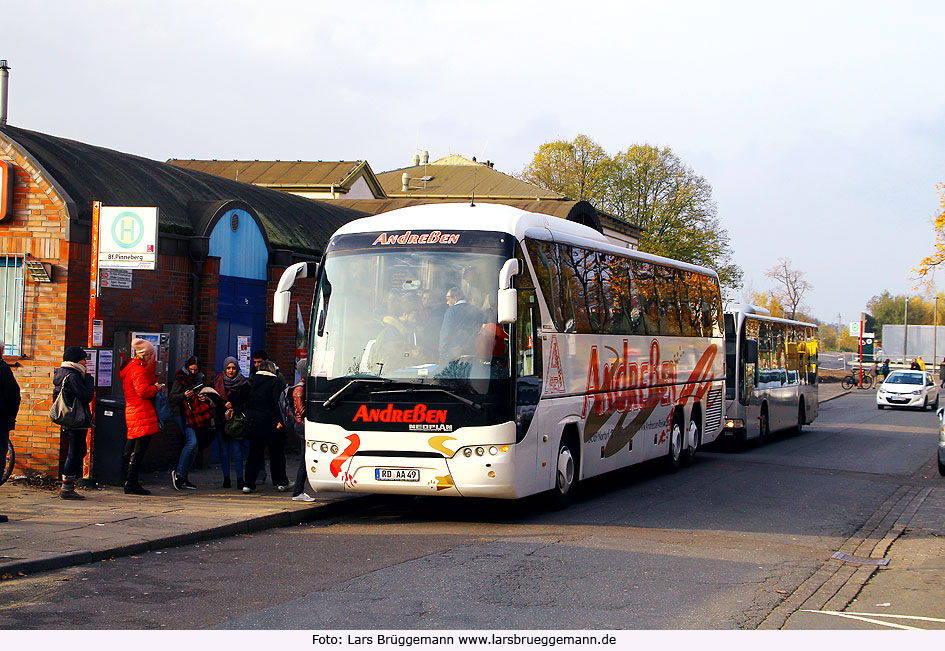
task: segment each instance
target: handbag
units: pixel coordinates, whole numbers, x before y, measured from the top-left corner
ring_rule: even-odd
[[[64,391],[60,391],[50,409],[49,414],[50,419],[56,424],[66,429],[85,429],[90,427],[90,421],[88,413],[82,404],[78,402],[78,397],[74,398],[71,405],[66,402],[64,395]]]
[[[246,434],[245,430],[246,418],[244,414],[238,412],[234,412],[231,418],[226,421],[223,428],[224,436],[232,440],[243,440]]]
[[[153,403],[159,424],[159,428],[163,429],[165,424],[174,418],[172,410],[167,396],[163,391],[159,391],[153,399]]]

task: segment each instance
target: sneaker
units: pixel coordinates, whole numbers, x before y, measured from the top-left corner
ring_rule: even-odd
[[[8,522],[8,516],[4,515],[0,515],[0,523],[4,523]]]
[[[183,489],[185,480],[180,477],[175,471],[171,471],[172,486],[175,490],[180,491]]]
[[[287,492],[293,487],[294,483],[295,482],[293,482],[286,485],[279,485],[276,487],[278,492]]]
[[[186,489],[192,490],[196,490],[198,487],[185,478],[183,481],[183,487]]]
[[[302,493],[302,494],[291,497],[292,501],[307,502],[312,502],[316,501],[314,497],[311,496],[306,493]]]
[[[229,477],[225,477],[223,481],[222,488],[226,489],[231,488],[231,481]]]
[[[75,490],[70,490],[68,491],[60,491],[60,499],[71,500],[83,500],[86,498]]]
[[[244,486],[241,491],[245,494],[249,494],[255,492],[255,488],[252,488],[248,486]]]

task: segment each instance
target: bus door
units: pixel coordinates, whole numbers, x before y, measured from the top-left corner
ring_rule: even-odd
[[[528,459],[532,460],[536,466],[540,465],[538,460],[539,440],[542,429],[538,420],[541,416],[537,409],[543,387],[543,372],[541,338],[539,332],[541,319],[535,290],[527,271],[516,277],[518,304],[518,314],[515,326],[515,396],[516,456],[521,458],[523,471],[528,468]],[[537,478],[538,474],[529,472],[529,482]]]

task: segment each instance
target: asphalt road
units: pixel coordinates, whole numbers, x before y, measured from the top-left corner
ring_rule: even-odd
[[[202,628],[247,629],[751,629],[817,569],[899,486],[939,483],[931,464],[937,439],[932,412],[876,411],[872,392],[863,391],[821,405],[821,417],[799,437],[777,436],[763,447],[739,451],[724,448],[701,452],[694,466],[675,475],[662,475],[655,465],[623,471],[585,484],[581,498],[566,511],[546,512],[534,498],[517,502],[467,501],[429,498],[392,500],[339,519],[119,559],[0,583],[0,628],[177,629]]]

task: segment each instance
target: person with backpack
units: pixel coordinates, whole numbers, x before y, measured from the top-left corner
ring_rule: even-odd
[[[86,368],[87,355],[84,349],[76,346],[71,346],[65,349],[60,367],[55,370],[53,380],[53,402],[62,394],[62,399],[66,404],[84,412],[86,427],[80,428],[61,428],[61,436],[68,439],[68,451],[64,465],[60,495],[61,499],[81,500],[85,498],[74,489],[78,478],[82,474],[84,458],[87,451],[86,440],[89,426],[92,422],[90,405],[94,392],[94,383]]]
[[[305,387],[308,371],[308,359],[302,359],[297,364],[297,372],[300,379],[296,385],[289,387],[282,393],[285,397],[287,393],[290,400],[283,399],[283,406],[284,422],[294,430],[301,443],[301,455],[293,488],[292,501],[314,502],[315,498],[307,493],[308,485],[305,452],[305,437],[304,433],[305,411]]]
[[[250,391],[246,417],[248,421],[248,435],[250,442],[249,456],[244,473],[245,481],[243,493],[253,493],[256,489],[256,479],[265,462],[265,450],[269,451],[271,479],[279,492],[286,492],[290,487],[285,468],[285,428],[282,422],[280,401],[284,383],[278,378],[275,364],[268,360],[263,360],[250,380]]]

